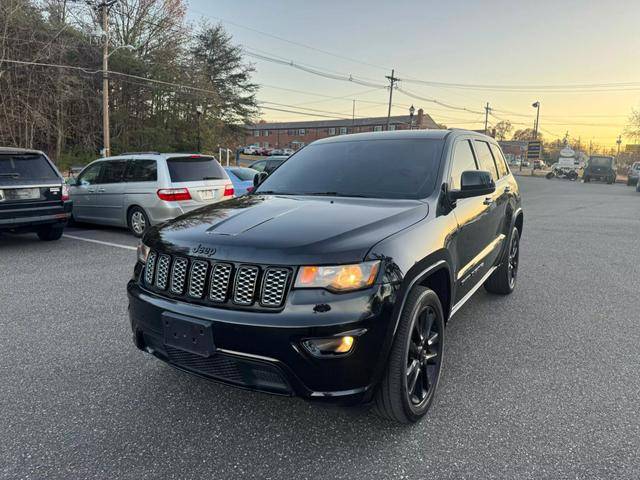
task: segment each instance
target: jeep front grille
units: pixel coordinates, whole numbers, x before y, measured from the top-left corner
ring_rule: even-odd
[[[173,297],[181,297],[188,301],[230,307],[236,306],[275,309],[282,307],[292,278],[292,270],[286,267],[250,265],[211,261],[195,258],[172,256],[153,251],[148,256],[142,279],[147,287]]]

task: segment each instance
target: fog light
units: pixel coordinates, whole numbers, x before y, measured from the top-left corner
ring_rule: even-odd
[[[342,337],[337,337],[318,339],[310,339],[302,342],[303,346],[314,356],[319,357],[338,355],[343,355],[349,353],[352,349],[355,341],[353,336],[340,336]]]

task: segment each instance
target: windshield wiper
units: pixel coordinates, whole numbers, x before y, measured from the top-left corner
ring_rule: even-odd
[[[17,178],[21,177],[20,176],[20,174],[16,172],[11,172],[13,173],[0,173],[0,177]]]
[[[317,196],[326,196],[347,197],[370,198],[369,196],[360,194],[355,194],[335,192],[310,192],[308,193],[300,193],[300,195]]]
[[[292,192],[283,192],[270,190],[266,190],[264,191],[257,191],[253,193],[258,194],[278,195],[300,195],[300,193]]]
[[[203,177],[202,180],[219,180],[223,178],[220,177]]]

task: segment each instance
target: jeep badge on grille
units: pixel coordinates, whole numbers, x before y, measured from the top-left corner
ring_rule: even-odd
[[[190,255],[195,256],[207,258],[213,258],[216,252],[216,248],[212,247],[202,246],[204,245],[200,244],[196,247],[192,247],[190,250]]]

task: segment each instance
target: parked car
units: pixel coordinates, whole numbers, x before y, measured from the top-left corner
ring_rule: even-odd
[[[496,294],[510,294],[516,285],[523,218],[519,189],[494,138],[461,129],[364,133],[323,139],[308,145],[264,180],[250,195],[199,210],[147,231],[138,250],[138,261],[128,287],[130,321],[137,347],[178,368],[211,379],[251,389],[344,404],[373,402],[379,414],[403,423],[418,421],[428,410],[438,383],[446,341],[445,324],[481,286]]]
[[[88,165],[70,184],[70,191],[74,204],[73,217],[75,221],[127,227],[136,236],[141,236],[149,226],[163,222],[205,205],[229,199],[234,196],[233,185],[227,174],[214,157],[202,155],[151,152],[147,153],[131,153],[97,160]]]
[[[234,190],[236,196],[241,196],[253,190],[254,186],[254,179],[258,171],[250,168],[242,167],[224,167],[229,177],[233,184]]]
[[[36,150],[5,147],[0,147],[0,232],[24,233],[35,232],[41,240],[50,241],[59,239],[68,220],[72,209],[72,202],[69,197],[69,191],[62,176],[55,166],[43,152]]]
[[[284,155],[284,150],[282,149],[272,149],[269,153],[270,156],[280,156]]]
[[[253,169],[259,172],[264,172],[270,174],[277,168],[285,161],[287,160],[288,156],[273,156],[268,159],[255,161],[249,165],[249,168]]]
[[[257,153],[257,147],[253,146],[247,146],[242,149],[242,153],[246,155],[256,155]]]
[[[640,177],[640,162],[634,162],[629,168],[628,172],[627,183],[628,186],[637,185]]]
[[[288,156],[290,156],[294,154],[295,153],[293,149],[289,148],[285,148],[284,150],[283,148],[283,155]]]
[[[544,164],[543,164],[542,160],[537,159],[533,161],[533,170],[540,169],[542,169]]]
[[[613,184],[617,178],[615,158],[611,156],[605,156],[593,155],[589,157],[584,169],[583,176],[584,182],[589,182],[592,180],[601,180],[605,181],[609,184]]]

